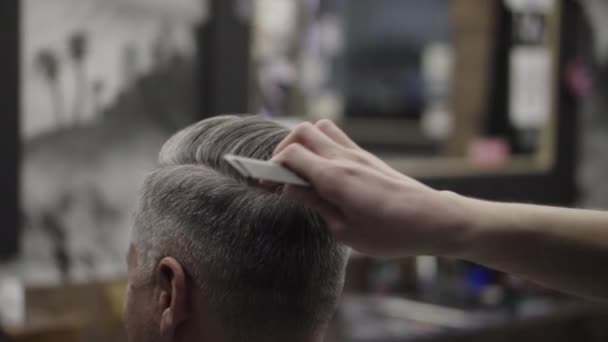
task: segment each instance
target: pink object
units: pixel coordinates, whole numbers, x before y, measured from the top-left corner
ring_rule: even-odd
[[[588,65],[584,61],[583,59],[579,57],[569,62],[566,67],[566,82],[571,91],[578,97],[580,98],[589,96],[592,92],[593,88],[593,79],[590,73]]]
[[[472,164],[486,168],[497,168],[505,165],[509,160],[511,153],[510,147],[508,143],[504,138],[496,137],[491,137],[489,138],[477,138],[469,145],[468,154],[468,159]]]

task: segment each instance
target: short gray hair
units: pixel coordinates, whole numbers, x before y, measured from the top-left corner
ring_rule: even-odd
[[[278,186],[263,188],[235,172],[221,157],[227,153],[259,159],[269,159],[276,145],[288,134],[288,130],[272,122],[253,117],[221,116],[201,121],[177,133],[162,148],[157,169],[146,177],[141,194],[136,215],[134,242],[148,265],[156,265],[162,256],[172,256],[179,260],[206,297],[212,302],[227,330],[232,333],[234,341],[278,340],[320,328],[331,319],[341,292],[347,251],[336,242],[319,214],[285,197]]]

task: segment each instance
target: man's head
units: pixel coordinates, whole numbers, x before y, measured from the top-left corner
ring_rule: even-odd
[[[318,339],[333,314],[341,291],[347,251],[335,241],[318,213],[286,198],[279,187],[261,187],[254,182],[243,178],[222,159],[223,155],[229,153],[252,158],[269,159],[275,147],[289,132],[274,123],[251,117],[223,116],[199,122],[176,134],[162,148],[157,169],[146,177],[138,204],[131,247],[129,253],[129,283],[126,304],[126,323],[130,340],[140,342],[190,340],[233,341],[301,341]]]

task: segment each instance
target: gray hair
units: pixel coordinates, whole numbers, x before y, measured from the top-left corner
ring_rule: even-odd
[[[153,269],[162,256],[172,256],[180,261],[190,276],[213,305],[234,341],[277,340],[300,333],[305,334],[320,328],[331,319],[341,292],[347,251],[336,242],[319,214],[285,197],[279,185],[264,189],[253,181],[243,178],[224,161],[222,156],[227,153],[258,159],[269,159],[276,145],[288,134],[288,130],[272,122],[253,117],[221,116],[201,121],[177,133],[162,148],[157,169],[146,177],[141,193],[135,221],[134,243],[148,267]]]

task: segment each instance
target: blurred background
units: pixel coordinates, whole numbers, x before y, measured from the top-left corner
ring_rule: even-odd
[[[603,0],[21,0],[2,0],[0,7],[0,91],[0,150],[5,160],[0,164],[1,201],[0,256],[0,341],[125,341],[121,323],[131,212],[143,175],[154,167],[159,147],[173,132],[197,120],[224,113],[255,113],[288,126],[324,118],[335,120],[355,140],[399,170],[434,187],[486,199],[608,209],[608,152],[608,100],[608,3]],[[425,256],[391,262],[355,254],[350,262],[344,297],[327,342],[426,341],[608,341],[608,308],[548,290],[518,278],[469,263]]]

